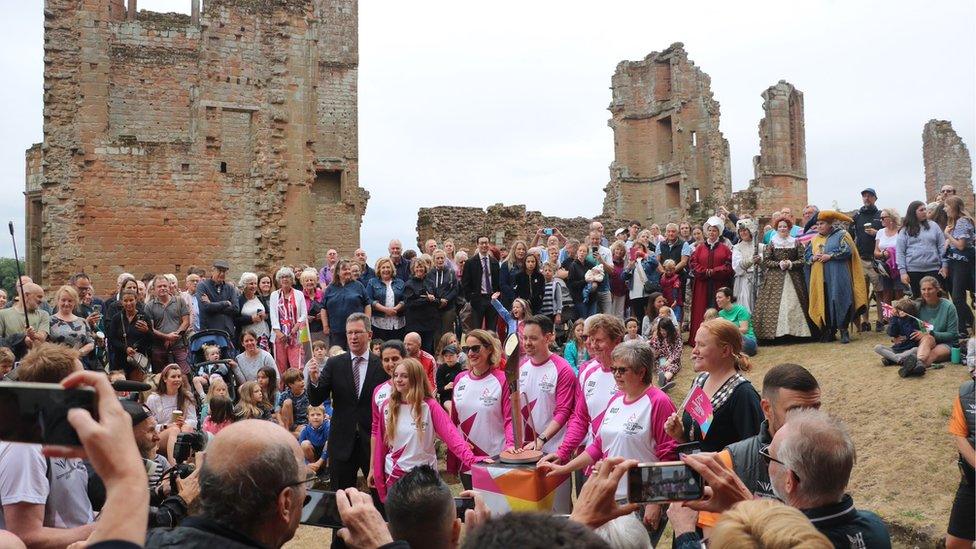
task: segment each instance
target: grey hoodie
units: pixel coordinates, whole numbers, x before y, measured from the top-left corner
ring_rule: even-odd
[[[936,223],[930,220],[921,226],[917,236],[909,236],[903,227],[898,233],[896,243],[896,258],[898,267],[901,272],[917,272],[936,271],[945,265],[943,257],[946,245],[945,236]]]

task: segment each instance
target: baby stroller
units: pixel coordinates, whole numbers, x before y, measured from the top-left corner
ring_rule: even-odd
[[[231,370],[230,363],[233,358],[234,349],[231,337],[227,332],[215,329],[200,330],[189,337],[189,348],[192,358],[191,375],[209,377],[214,374],[218,375],[226,382],[231,400],[237,402],[237,382],[234,374]],[[220,360],[206,360],[204,346],[213,345],[220,349]]]

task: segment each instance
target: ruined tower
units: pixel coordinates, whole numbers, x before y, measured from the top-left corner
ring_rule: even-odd
[[[759,124],[760,154],[753,159],[755,179],[750,182],[750,189],[756,192],[756,212],[763,217],[785,206],[791,207],[794,214],[798,216],[807,202],[807,185],[803,94],[786,81],[782,80],[762,92],[764,117]]]
[[[705,210],[724,203],[731,193],[731,175],[728,143],[719,129],[720,108],[710,89],[710,78],[689,60],[682,43],[675,43],[662,52],[653,52],[640,61],[624,61],[619,63],[612,78],[612,100],[609,109],[612,114],[609,125],[614,131],[615,158],[610,167],[610,181],[605,189],[604,216],[660,223],[681,220],[697,204],[699,209]]]
[[[359,229],[369,194],[358,185],[357,104],[358,42],[357,0],[223,0],[191,1],[191,15],[137,11],[135,0],[45,0],[44,142],[27,151],[28,273],[46,286],[61,283],[71,272],[91,273],[102,291],[123,271],[180,272],[190,264],[205,265],[217,257],[229,260],[233,270],[270,269],[281,262],[322,262],[330,246],[349,253],[359,245]]]
[[[972,163],[969,151],[952,127],[951,122],[942,120],[930,120],[924,127],[922,135],[926,202],[935,202],[943,185],[952,185],[956,190],[956,195],[963,199],[969,212],[974,212],[974,191],[972,181]]]

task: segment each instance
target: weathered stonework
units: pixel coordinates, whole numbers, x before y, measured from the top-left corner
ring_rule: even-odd
[[[956,194],[964,200],[970,213],[974,212],[974,192],[972,180],[972,163],[969,151],[961,139],[952,128],[951,122],[940,120],[930,120],[924,127],[922,135],[926,201],[934,203],[943,185],[952,185],[956,190]]]
[[[807,203],[807,187],[803,93],[782,79],[762,93],[764,117],[759,124],[760,154],[753,159],[755,176],[746,190],[734,193],[731,202],[734,211],[753,212],[763,219],[784,207],[789,206],[797,217]]]
[[[612,78],[612,100],[609,109],[612,114],[609,124],[614,133],[615,158],[610,167],[611,180],[605,189],[604,215],[640,221],[645,224],[678,221],[686,217],[695,203],[724,204],[731,193],[731,175],[728,143],[719,129],[720,108],[710,89],[710,78],[689,60],[682,43],[675,43],[662,52],[653,52],[640,61],[622,61]]]
[[[565,218],[546,216],[537,211],[528,211],[524,205],[505,206],[499,203],[486,208],[441,206],[420,209],[417,223],[418,249],[422,249],[423,242],[432,238],[440,242],[447,238],[451,238],[455,242],[457,249],[474,250],[479,236],[488,236],[494,245],[501,247],[509,247],[517,238],[530,242],[538,229],[556,227],[568,238],[582,238],[586,236],[591,219],[581,217]],[[605,231],[609,233],[621,226],[623,222],[600,218],[605,226]]]
[[[136,12],[135,1],[111,0],[45,0],[44,143],[27,151],[28,272],[46,286],[60,283],[73,272],[88,271],[100,286],[111,285],[120,271],[180,272],[187,266],[225,257],[235,270],[268,269],[282,262],[323,262],[329,247],[348,254],[359,245],[359,231],[369,194],[358,185],[357,104],[358,40],[356,0],[207,0],[201,13],[198,0],[192,0],[192,15]]]

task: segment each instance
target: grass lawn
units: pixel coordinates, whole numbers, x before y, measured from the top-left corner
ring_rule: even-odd
[[[849,344],[796,343],[761,347],[747,376],[760,392],[763,374],[771,367],[782,362],[793,362],[807,367],[818,379],[822,388],[824,409],[847,422],[856,446],[858,458],[849,487],[857,507],[878,513],[891,526],[898,547],[930,547],[944,536],[952,501],[959,478],[954,447],[946,428],[952,404],[961,383],[967,379],[968,370],[959,364],[946,364],[942,370],[931,370],[922,378],[899,379],[896,367],[882,367],[879,356],[872,351],[874,345],[887,343],[887,338],[881,334],[870,333],[857,337]],[[328,543],[329,531],[303,526],[288,547],[322,547]],[[679,405],[694,375],[690,367],[690,348],[685,348],[684,368],[678,375],[678,386],[670,392],[672,399]]]

